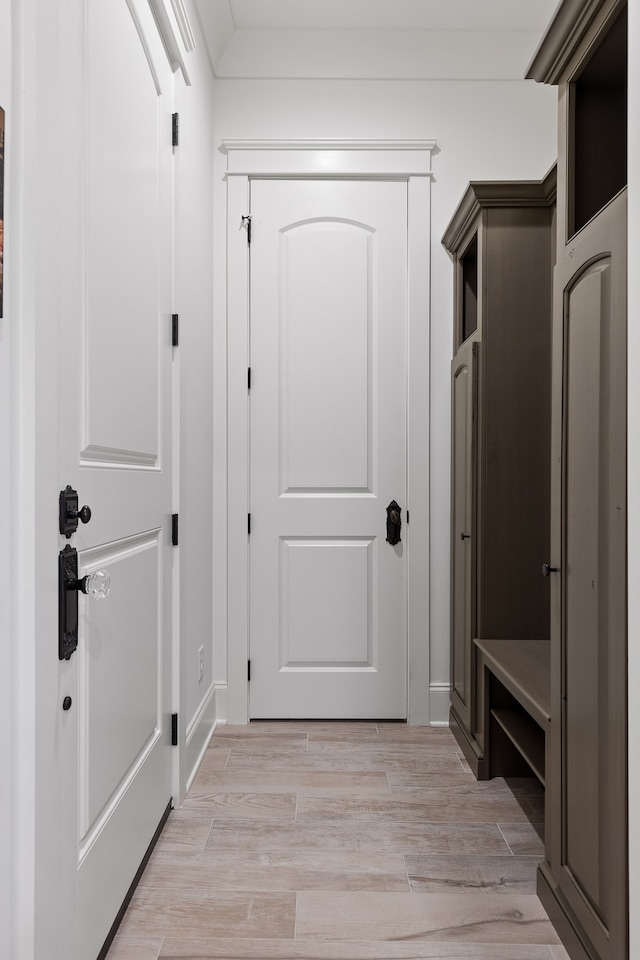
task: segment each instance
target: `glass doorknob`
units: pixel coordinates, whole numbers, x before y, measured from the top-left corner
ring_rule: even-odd
[[[106,598],[109,594],[111,589],[111,576],[106,570],[98,570],[86,576],[79,581],[79,589],[86,595],[97,600]]]

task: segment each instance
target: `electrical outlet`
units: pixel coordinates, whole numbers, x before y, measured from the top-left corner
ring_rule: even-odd
[[[199,683],[202,682],[204,674],[204,646],[200,646],[198,653],[198,679]]]

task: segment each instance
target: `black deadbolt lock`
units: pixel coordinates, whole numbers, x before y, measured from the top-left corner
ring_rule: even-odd
[[[85,505],[79,509],[79,504],[78,493],[69,484],[65,489],[60,492],[59,499],[59,526],[60,534],[64,536],[68,539],[77,531],[79,518],[85,525],[91,518],[91,510],[89,506]]]
[[[387,533],[386,540],[390,545],[395,545],[401,541],[401,509],[398,503],[393,499],[387,508],[387,518],[386,525]]]

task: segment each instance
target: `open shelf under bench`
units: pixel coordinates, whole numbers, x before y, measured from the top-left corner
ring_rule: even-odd
[[[545,785],[545,753],[546,735],[550,720],[550,642],[543,640],[476,640],[479,673],[484,676],[485,692],[484,701],[485,707],[484,730],[489,776],[517,776],[522,774],[522,760]]]

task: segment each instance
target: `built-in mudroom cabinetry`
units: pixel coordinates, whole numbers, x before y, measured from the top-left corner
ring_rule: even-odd
[[[485,669],[478,669],[482,655],[473,639],[515,643],[526,642],[535,665],[541,660],[548,671],[549,645],[549,585],[540,572],[549,555],[551,318],[554,241],[555,169],[542,181],[474,182],[469,185],[442,239],[453,259],[455,278],[454,358],[452,363],[451,694],[450,725],[476,775],[483,779],[502,770],[503,761],[515,774],[522,751],[516,749],[512,758],[509,743],[520,736],[544,741],[544,730],[523,730],[529,719],[497,678],[494,683],[498,712],[488,712]],[[504,748],[491,767],[486,743],[492,729]]]
[[[626,299],[627,5],[617,0],[563,0],[530,67],[528,77],[559,86],[559,124],[557,254],[554,289],[552,400],[551,540],[548,566],[551,607],[551,716],[547,755],[546,812],[546,858],[539,871],[539,893],[573,960],[625,960],[628,955],[626,628]]]

